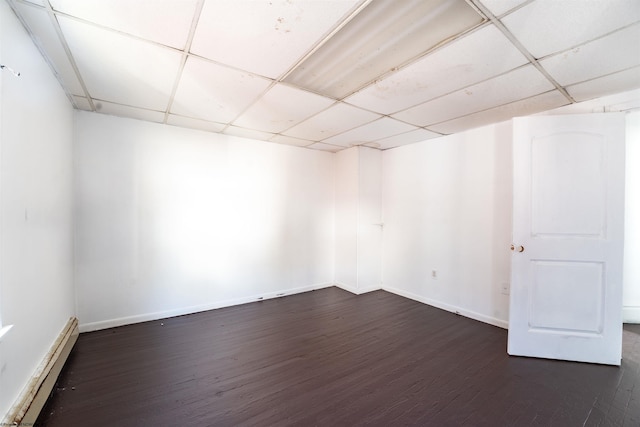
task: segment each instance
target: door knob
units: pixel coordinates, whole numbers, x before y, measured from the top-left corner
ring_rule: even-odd
[[[522,245],[518,247],[518,252],[522,253],[523,251],[524,253],[524,245],[523,247]]]
[[[512,244],[511,243],[510,250],[513,251],[515,250],[515,246]]]

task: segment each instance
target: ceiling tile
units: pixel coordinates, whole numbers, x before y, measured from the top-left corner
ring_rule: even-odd
[[[269,141],[276,143],[289,145],[300,146],[307,146],[313,143],[313,141],[306,140],[290,137],[283,135],[276,135]]]
[[[533,56],[539,59],[553,53],[566,50],[602,36],[621,27],[640,21],[640,0],[630,0],[570,1],[547,0],[537,0],[506,16],[502,21],[506,26]]]
[[[62,84],[68,92],[74,95],[85,96],[84,91],[56,31],[55,30],[48,12],[42,8],[38,8],[24,4],[17,3],[16,6],[19,12],[29,27],[37,42],[47,54],[48,59],[50,60]]]
[[[265,77],[279,78],[365,0],[50,0],[57,17],[52,20],[45,0],[9,0],[78,109],[91,110],[92,97],[100,112],[175,125],[298,146],[334,151],[355,143],[384,149],[436,137],[438,132],[451,133],[569,103],[524,57],[491,22],[462,36],[444,44],[416,62],[388,75],[341,103]],[[582,105],[593,102],[607,95],[640,87],[640,0],[466,0],[485,7],[498,16],[555,79]],[[182,54],[198,5],[204,5],[193,48],[200,55],[211,55],[213,61],[190,54],[181,71]],[[70,60],[55,25],[57,20],[73,56]],[[637,96],[620,104],[621,109],[637,108]],[[596,109],[619,107],[596,103]],[[173,114],[164,114],[169,105]]]
[[[327,139],[322,141],[326,143],[348,147],[355,145],[359,145],[413,130],[417,129],[413,126],[393,119],[388,117],[384,117],[373,122],[369,123]]]
[[[338,103],[331,107],[284,132],[285,135],[313,141],[319,141],[335,135],[374,120],[381,117],[380,115],[367,111],[342,103]]]
[[[420,126],[429,126],[430,129],[435,129],[431,125],[512,102],[554,89],[552,85],[533,65],[529,65],[486,81],[417,106],[393,115],[400,120]]]
[[[181,53],[146,42],[66,18],[58,17],[62,30],[91,97],[117,103],[155,110],[166,110],[181,59]]]
[[[640,110],[640,98],[636,98],[638,99],[632,100],[627,102],[614,105],[612,105],[610,111],[618,111],[623,112],[635,110]]]
[[[481,3],[495,16],[499,17],[505,13],[510,11],[520,5],[524,3],[529,0],[480,0]]]
[[[538,115],[576,114],[580,114],[611,111],[622,111],[635,104],[640,102],[640,89],[633,90],[606,96],[585,101],[571,104],[539,113]]]
[[[93,111],[90,104],[88,99],[84,97],[74,95],[73,98],[76,105],[78,109],[88,111]]]
[[[640,67],[635,67],[630,69],[592,80],[567,87],[569,94],[578,102],[639,88],[640,86]]]
[[[139,37],[179,49],[184,49],[196,9],[197,0],[163,1],[101,0],[49,0],[54,10],[88,21]]]
[[[167,120],[167,124],[177,126],[200,130],[214,132],[221,132],[225,128],[225,124],[216,123],[214,122],[186,117],[173,114],[169,114]]]
[[[527,60],[494,25],[489,25],[427,56],[415,63],[374,84],[346,99],[349,103],[384,114],[391,114],[497,75],[525,64]]]
[[[570,101],[557,90],[554,90],[549,92],[480,112],[429,127],[432,130],[446,134],[461,132],[474,128],[511,119],[513,117],[530,115],[553,108],[568,104]]]
[[[279,77],[289,69],[335,26],[360,1],[281,1],[222,0],[205,2],[190,51],[204,57],[271,78]]]
[[[154,111],[117,104],[104,101],[94,101],[96,106],[96,111],[100,113],[143,120],[156,122],[160,123],[164,121],[164,113],[162,112]]]
[[[361,145],[361,146],[366,147],[377,149],[380,149],[380,145],[378,143],[374,142],[369,142],[371,143],[366,143]]]
[[[305,148],[308,148],[323,151],[327,151],[335,153],[344,149],[346,147],[332,145],[323,143],[315,143],[310,145],[309,145]]]
[[[594,41],[540,61],[540,63],[560,85],[565,86],[591,79],[640,65],[640,23]]]
[[[401,134],[377,140],[373,144],[366,144],[375,148],[383,149],[387,149],[418,142],[442,136],[443,135],[420,128],[415,130]]]
[[[171,109],[171,113],[223,123],[229,123],[258,98],[271,84],[270,80],[215,64],[197,57],[190,56],[187,60],[175,96]]]
[[[234,124],[242,127],[255,129],[267,132],[278,133],[287,129],[328,107],[335,102],[334,100],[281,84],[277,84],[272,88],[237,119]]]
[[[264,132],[256,130],[250,129],[234,126],[228,126],[223,133],[230,135],[241,137],[267,141],[271,139],[275,135],[272,133]]]

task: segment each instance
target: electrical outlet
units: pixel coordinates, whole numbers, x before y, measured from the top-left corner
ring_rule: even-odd
[[[431,276],[433,279],[437,279],[438,275],[436,270],[435,269],[431,271]]]
[[[503,282],[501,285],[501,293],[505,295],[509,295],[510,290],[509,283],[507,282]]]

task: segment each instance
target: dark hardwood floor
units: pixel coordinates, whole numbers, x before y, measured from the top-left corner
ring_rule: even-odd
[[[36,424],[40,426],[295,426],[409,425],[442,426],[640,426],[640,325],[624,325],[623,366],[615,367],[507,356],[506,349],[507,331],[381,291],[355,296],[334,287],[298,295],[173,318],[81,334],[54,391]]]

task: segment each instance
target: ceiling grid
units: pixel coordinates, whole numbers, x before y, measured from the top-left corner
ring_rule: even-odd
[[[409,0],[7,0],[56,75],[75,108],[290,145],[335,152],[356,145],[387,149],[584,101],[640,88],[640,2],[633,0]]]
[[[198,0],[189,32],[186,44],[185,45],[179,69],[174,83],[164,117],[163,123],[166,124],[168,119],[178,86],[181,77],[187,60],[195,32],[200,16],[204,4],[204,0]]]

